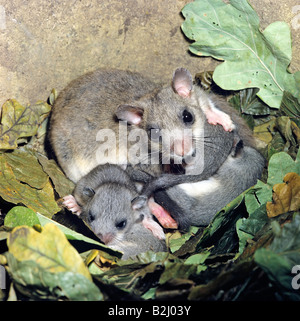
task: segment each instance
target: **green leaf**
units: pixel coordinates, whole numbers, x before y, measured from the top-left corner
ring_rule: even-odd
[[[9,273],[17,289],[24,295],[31,299],[34,298],[38,300],[65,300],[88,301],[103,300],[103,297],[97,286],[81,274],[69,271],[65,272],[53,273],[42,267],[35,261],[19,261],[10,253],[6,253],[6,257],[8,261]]]
[[[234,95],[229,101],[232,105],[237,106],[243,114],[258,115],[268,115],[270,114],[270,110],[268,106],[261,101],[256,95],[258,93],[259,89],[255,88],[250,88],[242,90],[238,93],[239,94]]]
[[[96,277],[101,279],[104,283],[113,284],[117,287],[130,293],[133,293],[141,295],[142,294],[153,286],[153,285],[158,279],[160,275],[161,268],[161,264],[158,262],[152,262],[154,263],[143,264],[137,263],[129,264],[122,266],[118,266]]]
[[[170,244],[169,245],[171,253],[173,253],[178,250],[194,235],[198,232],[199,228],[194,226],[191,226],[188,232],[183,234],[181,237],[173,239],[170,240]]]
[[[245,204],[250,215],[257,209],[264,204],[268,202],[272,201],[272,190],[274,185],[283,182],[284,177],[287,173],[294,172],[299,174],[300,170],[300,152],[299,150],[297,156],[294,162],[291,156],[284,152],[277,153],[272,156],[269,162],[268,171],[268,178],[266,184],[259,180],[256,185],[247,192],[245,196]]]
[[[269,162],[268,171],[268,178],[266,184],[260,181],[245,194],[245,204],[250,218],[244,218],[238,223],[237,230],[240,235],[240,242],[246,242],[247,238],[252,238],[264,225],[268,220],[266,213],[266,203],[272,201],[273,186],[276,184],[282,183],[285,175],[291,172],[299,173],[300,169],[300,152],[299,150],[295,162],[287,153],[283,152],[277,153],[272,156]],[[240,243],[240,249],[244,246]],[[246,232],[246,235],[242,234]]]
[[[287,143],[292,145],[296,145],[297,143],[294,136],[293,135],[293,131],[291,118],[287,116],[276,117],[276,127],[287,142]]]
[[[143,266],[154,262],[163,262],[168,260],[169,259],[177,261],[181,261],[177,257],[167,252],[160,252],[146,251],[148,252],[141,253],[137,255],[133,258],[129,258],[128,260],[121,260],[117,262],[118,267],[119,266],[124,266],[134,264],[134,265],[138,263],[139,266]]]
[[[0,229],[0,241],[5,240],[6,240],[9,234],[10,233],[4,230],[1,230],[2,228],[1,226]]]
[[[185,20],[182,26],[182,30],[187,37],[194,41],[189,48],[192,53],[201,56],[211,56],[217,59],[226,61],[216,67],[213,78],[217,85],[227,90],[237,90],[255,87],[259,88],[258,96],[270,107],[279,108],[285,90],[291,92],[295,97],[299,97],[299,88],[294,74],[288,73],[287,68],[291,60],[291,37],[288,24],[281,22],[275,22],[271,24],[262,32],[260,31],[259,20],[258,16],[247,0],[232,0],[227,4],[221,0],[197,0],[186,5],[182,10]]]
[[[279,235],[276,235],[272,243],[268,249],[263,248],[259,249],[255,252],[254,258],[257,264],[265,271],[272,282],[279,286],[283,295],[288,298],[294,300],[300,300],[299,290],[297,291],[293,289],[292,284],[294,276],[292,272],[293,267],[299,264],[300,260],[300,214],[294,216],[293,222],[284,225]]]
[[[93,249],[97,249],[102,251],[101,253],[104,258],[114,260],[117,258],[121,258],[122,253],[108,247],[101,243],[73,230],[54,221],[39,213],[36,213],[32,210],[28,208],[20,206],[16,206],[9,211],[6,215],[4,221],[4,225],[11,228],[19,226],[33,226],[39,223],[42,227],[49,223],[53,224],[57,227],[64,233],[68,240],[72,241],[83,242],[85,246],[89,245],[88,246]]]
[[[44,102],[39,102],[34,105],[29,105],[25,107],[21,106],[15,99],[11,99],[6,101],[2,107],[0,115],[0,150],[5,150],[14,149],[18,147],[19,140],[25,137],[30,137],[36,134],[39,125],[48,115],[51,109],[51,106]]]
[[[197,251],[200,252],[205,248],[213,245],[214,247],[211,252],[214,254],[227,253],[231,251],[235,246],[237,241],[236,227],[236,223],[239,219],[245,215],[243,208],[243,204],[244,196],[248,191],[248,190],[241,194],[235,199],[232,201],[220,211],[216,215],[211,223],[205,229],[197,245]]]
[[[252,234],[246,232],[241,229],[241,227],[244,223],[246,220],[246,218],[240,218],[236,223],[236,230],[238,235],[239,241],[239,254],[243,253],[244,250],[247,243],[248,239],[250,239],[253,237]]]
[[[245,203],[249,217],[239,219],[236,224],[236,229],[239,239],[239,253],[242,253],[246,245],[248,239],[252,239],[257,232],[268,222],[268,217],[266,213],[266,203],[272,199],[272,186],[268,184],[258,181],[258,183],[247,192],[245,196]]]
[[[214,278],[207,282],[196,285],[192,287],[189,293],[188,298],[190,300],[201,300],[216,299],[216,297],[220,292],[238,282],[243,283],[248,277],[253,268],[251,261],[243,260],[237,262],[222,269],[218,275],[214,275]]]
[[[291,223],[286,223],[283,227],[280,234],[277,234],[272,243],[269,249],[281,255],[285,255],[293,264],[299,264],[300,258],[300,213],[295,214],[294,218]]]
[[[67,178],[58,166],[54,160],[50,160],[46,157],[40,154],[37,156],[39,162],[42,166],[43,170],[48,174],[52,181],[54,186],[55,190],[59,195],[61,197],[71,194],[74,189],[75,186],[73,182]]]
[[[51,223],[58,227],[65,235],[66,236],[68,240],[81,241],[89,245],[89,247],[94,249],[98,249],[102,251],[102,256],[103,256],[108,259],[113,259],[116,257],[121,258],[122,254],[121,252],[115,250],[108,247],[101,243],[83,235],[83,234],[77,232],[65,226],[58,223],[39,213],[37,213],[37,216],[39,220],[41,225],[44,226],[49,223]]]
[[[11,157],[7,155],[10,153],[0,153],[0,196],[7,201],[14,204],[23,204],[37,212],[39,212],[49,217],[51,217],[60,210],[55,200],[54,192],[48,176],[43,172],[39,163],[31,156],[19,149],[12,152],[18,155],[19,168],[16,168],[10,165]],[[30,177],[26,173],[31,172],[34,178],[32,183],[24,183],[24,180],[30,180]],[[20,155],[24,155],[24,161],[22,161]],[[30,186],[29,184],[39,186],[39,188]],[[30,160],[34,161],[31,164]]]
[[[281,113],[284,115],[288,116],[297,122],[297,125],[300,126],[300,104],[299,100],[290,93],[285,91],[283,97],[280,108]]]
[[[182,279],[187,279],[192,275],[196,273],[198,265],[196,264],[187,264],[170,262],[166,262],[165,265],[165,269],[161,276],[160,275],[159,283],[162,285],[167,282],[171,279],[177,279],[175,278]]]
[[[22,226],[14,228],[8,237],[7,244],[9,251],[18,261],[35,261],[44,269],[52,273],[65,272],[70,271],[76,273],[80,273],[88,279],[91,280],[91,276],[88,270],[77,251],[72,247],[61,230],[53,224],[48,224],[43,227],[41,232],[38,232],[34,229],[30,227]]]
[[[256,210],[252,213],[251,214],[248,219],[243,220],[243,222],[240,227],[240,230],[249,234],[253,237],[257,232],[261,230],[264,225],[269,221],[266,210],[266,207],[264,203],[263,205]]]
[[[203,264],[208,256],[210,255],[210,251],[203,251],[205,252],[195,254],[189,257],[185,260],[184,264],[195,264],[200,265],[198,264]]]
[[[37,159],[37,154],[33,151],[29,149],[25,148],[20,148],[13,151],[14,152],[9,152],[1,154],[1,158],[10,166],[17,180],[30,186],[37,189],[42,189],[47,184],[48,180],[48,175],[44,172]]]
[[[296,122],[287,116],[281,116],[276,118],[274,122],[272,127],[269,127],[270,133],[268,134],[273,136],[270,142],[268,142],[268,158],[270,158],[273,154],[284,151],[295,158],[297,153],[300,141],[300,128],[298,127]]]
[[[284,152],[277,153],[272,156],[269,162],[268,171],[268,178],[267,183],[272,186],[275,184],[282,183],[285,175],[290,172],[294,172],[298,174],[300,174],[300,151],[299,149],[296,160],[294,161],[291,156]]]
[[[228,101],[238,112],[239,114],[244,120],[252,130],[255,129],[256,138],[259,134],[258,138],[264,141],[269,135],[272,137],[268,131],[265,138],[265,132],[261,132],[267,127],[257,127],[263,120],[265,126],[266,122],[270,117],[270,113],[271,113],[270,109],[262,100],[258,98],[257,94],[259,90],[258,88],[246,88],[248,89],[241,90],[230,99]],[[255,117],[257,116],[265,116],[263,117]]]
[[[32,210],[28,208],[21,206],[16,206],[11,209],[6,215],[4,221],[4,225],[11,228],[22,225],[29,226],[33,226],[40,223],[36,213]]]

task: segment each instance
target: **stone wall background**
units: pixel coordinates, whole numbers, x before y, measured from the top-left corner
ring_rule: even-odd
[[[181,66],[187,67],[194,73],[204,70],[214,69],[218,62],[210,58],[195,57],[188,53],[188,42],[179,28],[183,20],[180,11],[189,0],[77,0],[1,0],[0,5],[0,107],[8,98],[15,98],[24,104],[47,98],[52,88],[60,91],[69,81],[86,72],[101,67],[108,66],[146,73],[154,80],[167,82],[175,68]],[[285,21],[291,25],[293,45],[293,60],[290,68],[293,72],[300,69],[300,7],[299,0],[287,0],[278,2],[274,0],[249,0],[260,17],[262,29],[275,20]]]

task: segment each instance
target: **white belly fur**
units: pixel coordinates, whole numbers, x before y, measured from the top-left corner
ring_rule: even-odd
[[[188,195],[196,198],[216,191],[220,185],[219,181],[213,178],[210,178],[210,179],[198,182],[193,183],[189,183],[179,184],[178,187],[180,188]]]

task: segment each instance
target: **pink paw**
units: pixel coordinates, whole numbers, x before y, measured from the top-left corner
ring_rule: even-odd
[[[68,195],[62,198],[64,199],[63,205],[69,210],[73,213],[79,216],[81,213],[81,209],[79,205],[77,203],[75,197],[71,195]]]
[[[148,202],[148,205],[151,212],[157,219],[163,227],[171,229],[177,229],[178,227],[178,225],[176,221],[171,217],[170,213],[166,211],[163,207],[156,203],[153,198],[150,198]]]
[[[161,240],[163,240],[165,239],[165,235],[163,230],[161,226],[151,218],[146,216],[142,222],[143,226],[151,231],[155,237]]]
[[[226,131],[230,132],[235,129],[235,126],[232,121],[229,115],[215,108],[214,108],[205,112],[206,117],[209,124],[215,125],[220,124],[224,129]]]

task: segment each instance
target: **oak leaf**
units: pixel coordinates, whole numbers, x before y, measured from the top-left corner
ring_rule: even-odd
[[[45,102],[39,102],[34,105],[29,105],[25,107],[20,104],[14,99],[10,99],[5,102],[2,107],[0,111],[0,150],[8,150],[17,148],[19,143],[21,139],[28,137],[34,136],[43,120],[49,115],[51,108],[52,107]]]
[[[47,271],[52,273],[67,272],[79,273],[81,274],[91,281],[92,279],[90,274],[79,254],[68,241],[65,235],[58,227],[50,223],[44,226],[40,233],[31,227],[23,226],[16,227],[10,234],[7,241],[7,245],[10,253],[19,261],[34,261]]]
[[[298,82],[300,73],[291,74],[287,69],[291,61],[292,55],[290,29],[287,23],[279,21],[270,24],[265,30],[261,31],[258,15],[253,9],[247,0],[231,0],[226,2],[221,0],[197,0],[186,5],[182,11],[185,21],[182,26],[182,30],[187,37],[194,41],[189,48],[192,53],[199,56],[209,56],[224,61],[215,68],[213,79],[217,85],[226,90],[238,90],[246,88],[259,88],[257,95],[270,107],[279,108],[285,89],[299,99],[299,87]]]
[[[287,212],[292,211],[296,211],[300,209],[300,176],[296,173],[289,173],[284,176],[284,183],[275,184],[273,187],[273,201],[266,204],[267,213],[269,217],[274,217]]]

